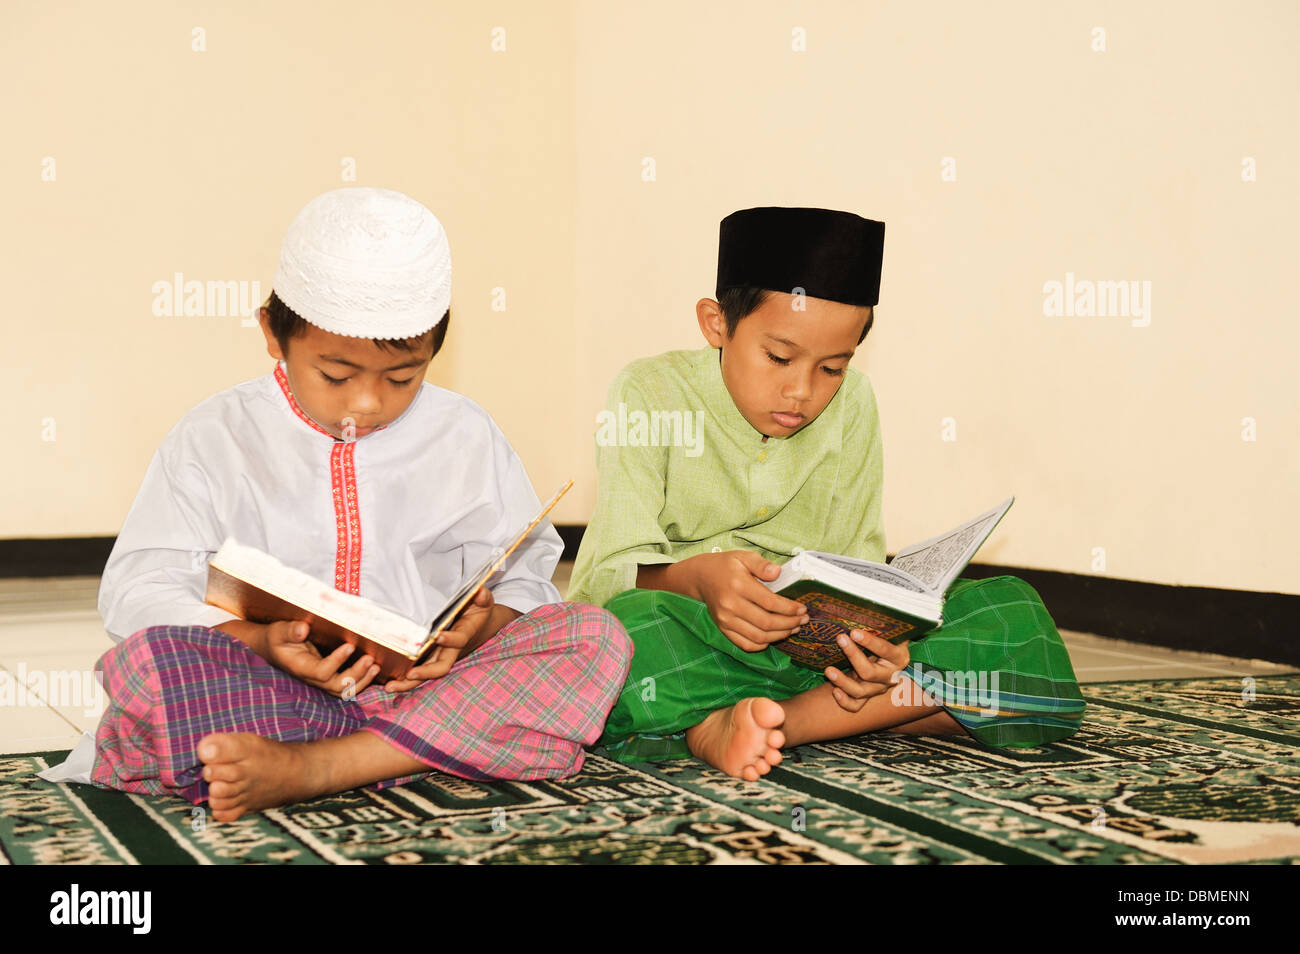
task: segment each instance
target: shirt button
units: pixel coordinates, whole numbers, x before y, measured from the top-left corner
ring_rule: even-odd
[[[767,507],[762,507],[758,509],[757,514],[758,517],[763,518],[767,516],[769,511]]]
[[[765,462],[768,456],[766,451],[761,451],[758,455],[757,460],[760,462]]]
[[[714,546],[713,548],[712,546],[711,552],[716,553],[722,552],[722,548],[718,546]]]

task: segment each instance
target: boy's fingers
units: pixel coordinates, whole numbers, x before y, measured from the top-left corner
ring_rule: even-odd
[[[733,613],[724,617],[726,624],[719,627],[730,637],[732,633],[744,641],[743,645],[734,638],[732,640],[743,649],[752,652],[766,648],[769,644],[785,637],[788,633],[788,629],[775,632],[769,632],[754,625],[741,616]]]
[[[800,616],[806,614],[806,607],[801,603],[778,595],[762,584],[761,580],[775,580],[780,571],[779,567],[765,560],[757,554],[746,551],[734,551],[738,554],[745,554],[741,561],[750,572],[749,576],[741,580],[739,592],[751,601],[771,612],[780,615]]]
[[[784,638],[802,623],[802,618],[771,614],[752,603],[737,609],[735,615],[751,626],[757,633],[762,634],[762,642],[772,642]]]
[[[861,630],[854,630],[854,641],[881,659],[887,661],[894,668],[905,668],[910,662],[910,652],[906,641],[896,645],[877,635],[870,635]]]
[[[841,671],[833,667],[828,667],[826,674],[827,679],[832,683],[835,688],[833,692],[837,691],[842,694],[855,699],[866,698],[866,684],[855,681],[848,677]]]
[[[865,700],[854,699],[838,688],[833,688],[832,693],[835,700],[841,707],[851,712],[858,712],[865,704]]]
[[[277,621],[266,625],[267,641],[272,644],[277,644],[289,642],[298,642],[302,641],[295,633],[295,624],[291,622]]]
[[[354,693],[359,693],[373,683],[379,676],[379,669],[377,665],[372,665],[365,675],[360,678],[356,683],[354,689]]]
[[[800,616],[807,615],[807,606],[801,602],[781,596],[754,580],[754,589],[746,591],[752,594],[751,599],[769,611],[779,615],[792,616]]]
[[[402,692],[407,691],[421,684],[425,679],[420,677],[410,678],[415,675],[416,670],[412,669],[407,674],[407,678],[399,679],[392,679],[386,682],[382,687],[389,692]]]
[[[358,693],[373,680],[377,668],[370,656],[365,656],[345,672],[340,674],[344,681],[351,679],[351,684]]]
[[[440,646],[435,652],[434,658],[430,661],[410,669],[402,680],[389,680],[383,687],[390,692],[400,692],[407,691],[430,679],[439,678],[447,674],[457,657],[451,650]]]
[[[336,679],[344,674],[342,668],[355,650],[352,646],[343,642],[328,655],[322,658],[317,651],[312,654],[318,658],[306,664],[303,670],[321,687],[331,687],[336,683]]]
[[[773,631],[783,630],[787,631],[799,625],[807,614],[806,608],[803,604],[777,596],[760,583],[750,579],[735,592],[736,598],[743,600],[748,606],[749,611],[744,614],[750,622],[762,629]]]
[[[467,643],[470,633],[458,625],[442,630],[435,643],[440,647],[450,647],[461,648]]]
[[[864,680],[872,682],[879,682],[883,679],[887,680],[892,669],[879,666],[873,659],[869,659],[854,639],[841,635],[837,641],[858,677]]]
[[[420,668],[417,679],[422,682],[431,679],[436,679],[445,676],[454,662],[454,657],[445,657],[440,657],[437,661]],[[409,676],[417,676],[416,670],[412,670]]]
[[[337,674],[355,650],[349,643],[342,643],[321,660],[315,667],[322,680],[327,681]]]
[[[447,644],[439,644],[430,657],[428,661],[408,671],[405,681],[410,681],[414,684],[430,679],[439,678],[447,674],[459,657],[459,647]]]
[[[755,576],[768,581],[773,580],[779,575],[780,567],[772,563],[756,553],[746,550],[729,551],[745,568],[749,572]]]
[[[736,645],[744,651],[749,652],[758,652],[765,648],[765,644],[756,643],[731,630],[724,630],[724,634]]]
[[[442,664],[430,662],[411,668],[403,681],[416,684],[431,678],[436,678],[443,673],[438,672]]]
[[[754,604],[775,616],[793,619],[796,626],[802,617],[808,616],[806,604],[777,595],[755,581],[753,589],[748,589],[744,591]]]
[[[368,662],[365,667],[358,670],[358,666],[350,667],[346,670],[336,669],[326,677],[322,677],[318,681],[320,687],[336,694],[341,695],[349,690],[356,692],[365,687],[361,684],[361,679],[369,675],[370,664]]]
[[[864,700],[887,691],[889,687],[878,682],[864,679],[860,681],[833,667],[829,667],[826,673],[827,677],[840,691],[853,698]]]
[[[493,595],[489,589],[482,586],[458,613],[452,625],[449,629],[459,625],[468,617],[475,617],[488,611],[496,604]]]
[[[293,621],[276,621],[268,625],[268,634],[279,641],[297,641],[299,638],[297,632],[297,623]]]
[[[715,619],[715,623],[723,634],[732,642],[746,652],[756,652],[766,648],[766,643],[758,643],[749,638],[746,634],[752,628],[742,631],[739,627],[746,626],[741,621],[727,617],[720,620]]]

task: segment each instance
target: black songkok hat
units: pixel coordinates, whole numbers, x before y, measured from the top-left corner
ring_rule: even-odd
[[[735,212],[722,220],[720,228],[717,287],[718,297],[728,288],[749,286],[791,294],[800,287],[806,296],[860,306],[878,304],[885,224],[847,212],[813,208],[760,207]]]

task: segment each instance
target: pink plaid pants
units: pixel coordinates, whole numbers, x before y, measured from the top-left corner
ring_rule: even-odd
[[[92,781],[103,787],[150,795],[175,794],[197,803],[208,798],[196,745],[206,734],[247,732],[289,743],[370,731],[432,769],[472,779],[534,779],[562,777],[576,773],[584,763],[583,747],[596,741],[629,669],[632,645],[619,621],[606,611],[579,603],[548,604],[514,620],[443,676],[401,694],[370,686],[349,701],[312,687],[272,666],[235,638],[212,628],[196,626],[152,626],[129,637],[99,660],[109,704],[98,728]],[[414,775],[377,784],[383,787],[422,777]]]

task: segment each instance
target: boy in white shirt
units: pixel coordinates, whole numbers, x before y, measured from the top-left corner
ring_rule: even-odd
[[[309,641],[307,622],[250,623],[203,602],[207,560],[228,536],[267,551],[289,565],[416,619],[430,619],[472,568],[541,509],[522,464],[485,410],[460,395],[422,381],[449,325],[451,257],[438,219],[414,199],[385,189],[349,188],[323,194],[305,207],[288,230],[262,326],[270,355],[280,360],[272,373],[217,394],[190,411],[168,435],[151,463],[102,576],[100,607],[109,635],[123,642],[100,660],[110,704],[98,730],[91,780],[101,786],[148,794],[176,793],[196,803],[207,799],[217,820],[363,785],[400,783],[435,769],[470,778],[545,779],[572,774],[583,765],[583,746],[594,742],[627,673],[631,646],[621,625],[605,610],[562,602],[550,580],[563,547],[554,529],[545,521],[442,637],[432,659],[400,680],[374,685],[378,667],[366,656],[347,666],[350,646],[322,658]]]

